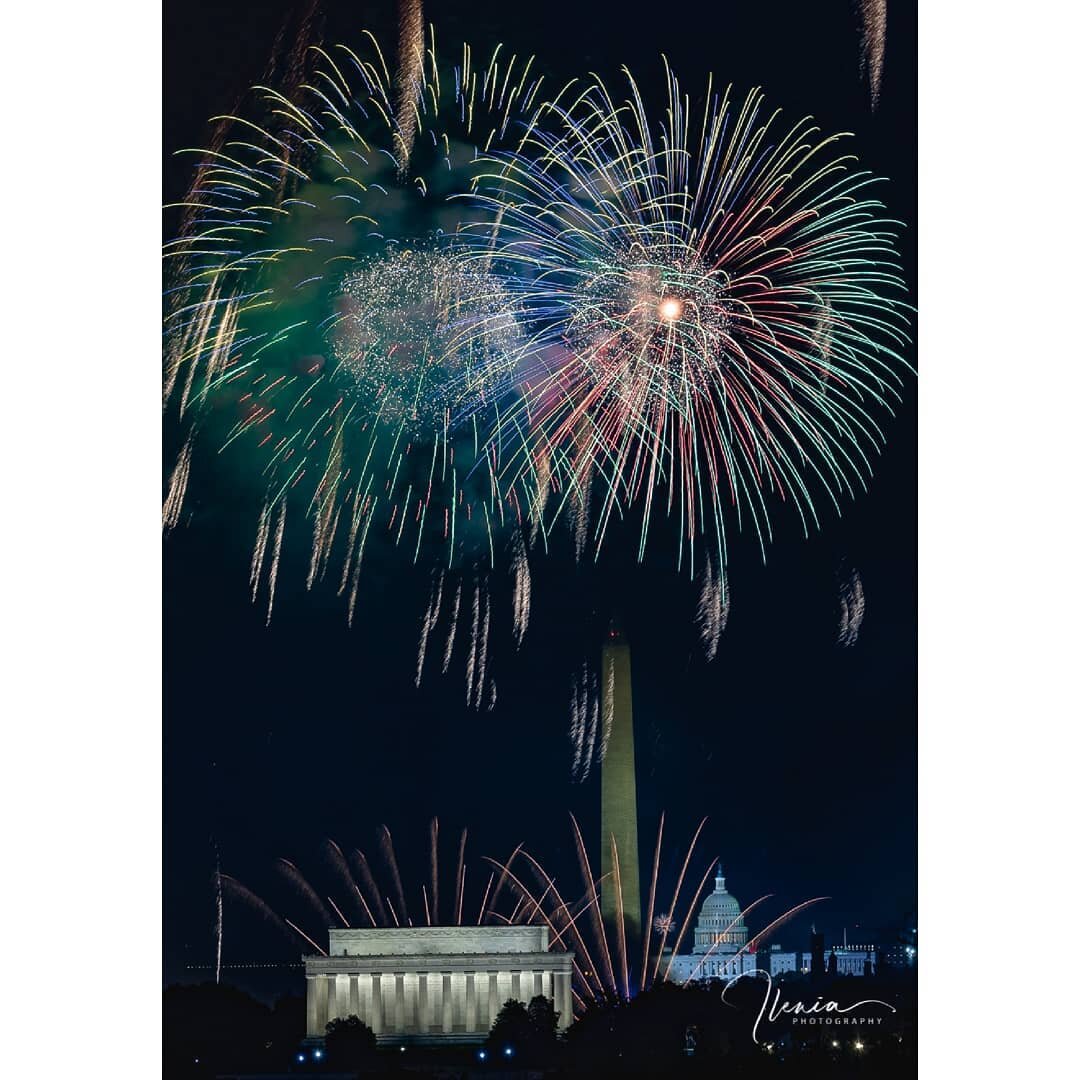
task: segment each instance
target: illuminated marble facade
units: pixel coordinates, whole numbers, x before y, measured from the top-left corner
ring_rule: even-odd
[[[361,929],[330,929],[330,954],[304,957],[307,986],[307,1038],[321,1039],[330,1020],[356,1014],[374,1031],[380,1043],[422,1044],[483,1041],[503,1004],[512,998],[526,1003],[540,993],[554,1001],[560,1030],[572,1021],[571,983],[572,952],[548,952],[549,932],[546,926],[511,926],[503,927],[417,927]]]

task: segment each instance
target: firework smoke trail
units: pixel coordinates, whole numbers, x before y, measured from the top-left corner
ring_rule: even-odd
[[[595,675],[587,663],[583,663],[579,674],[572,677],[570,712],[571,716],[570,741],[573,748],[573,757],[571,767],[571,777],[574,782],[582,783],[589,778],[596,750],[596,742],[599,724],[600,704]]]
[[[702,581],[696,619],[707,660],[711,663],[717,655],[720,637],[727,625],[730,607],[727,578],[722,569],[714,574],[711,558],[707,556]]]
[[[570,725],[569,737],[573,752],[571,767],[571,778],[576,781],[581,773],[583,744],[584,738],[583,705],[580,692],[579,679],[576,673],[571,680]]]
[[[517,294],[532,373],[490,437],[494,445],[510,427],[525,432],[522,450],[502,457],[498,479],[510,487],[548,461],[556,491],[553,515],[572,509],[581,477],[594,476],[598,503],[590,536],[598,554],[610,522],[634,506],[642,559],[654,510],[671,518],[681,538],[676,564],[695,570],[695,549],[704,544],[719,570],[725,567],[731,526],[755,532],[762,552],[772,537],[771,508],[782,503],[794,511],[805,533],[819,526],[818,490],[836,511],[870,481],[870,456],[885,444],[880,416],[891,416],[901,397],[909,323],[893,222],[866,192],[877,181],[834,152],[808,118],[783,131],[758,90],[739,105],[708,87],[705,107],[692,118],[686,96],[669,69],[666,122],[656,130],[635,82],[628,76],[628,101],[617,106],[604,84],[595,81],[565,108],[556,104],[525,135],[519,152],[494,152],[477,196],[491,218],[502,212],[498,233],[478,221],[474,256],[517,268],[505,278]],[[815,342],[824,322],[831,330],[827,357]]]
[[[487,679],[487,664],[490,636],[491,602],[490,593],[485,589],[484,619],[483,621],[477,679],[476,696],[476,702],[478,709]],[[494,706],[494,690],[492,686],[489,696],[489,710]]]
[[[624,907],[618,853],[615,835],[611,833],[610,838],[613,878],[616,901],[616,917],[617,943],[621,964],[620,964],[623,982],[623,1000],[629,1000],[629,974]]]
[[[287,925],[290,928],[303,938],[308,943],[324,956],[327,955],[326,951],[319,946],[314,940],[295,924],[290,920],[286,918],[284,921]]]
[[[691,915],[697,908],[698,902],[708,880],[712,877],[714,869],[719,859],[714,858],[709,864],[690,903],[687,915],[683,922],[676,940],[663,977],[664,981],[668,980],[674,956],[678,954],[679,948],[690,924]],[[658,963],[660,958],[658,954]]]
[[[399,174],[403,177],[407,172],[417,132],[418,120],[417,110],[423,75],[423,12],[420,0],[400,0],[399,6],[398,67],[396,82],[397,90],[395,116],[397,130]]]
[[[277,528],[274,539],[274,549],[269,573],[268,586],[268,598],[266,626],[270,625],[272,615],[275,592],[284,534],[286,517],[286,500],[282,499],[279,512]]]
[[[278,858],[277,863],[278,869],[294,888],[299,895],[303,897],[318,914],[323,923],[328,926],[333,924],[333,918],[321,899],[303,875],[293,863],[283,858]]]
[[[235,879],[227,875],[221,875],[221,881],[225,889],[248,905],[295,944],[294,932],[314,945],[319,952],[326,956],[326,952],[317,945],[304,933],[288,920],[281,917],[262,899]]]
[[[443,657],[442,669],[443,675],[448,671],[456,635],[459,614],[461,603],[463,584],[459,582],[454,599],[449,621],[448,635]]]
[[[367,890],[378,916],[378,920],[372,919],[373,925],[388,926],[388,921],[381,895],[381,891],[376,884],[367,859],[361,851],[354,849],[353,855],[359,875]],[[367,904],[362,892],[358,889],[361,900],[367,910]]]
[[[327,839],[324,845],[324,850],[328,861],[343,883],[350,898],[358,899],[362,910],[371,923],[375,925],[369,908],[349,868],[348,863],[342,850],[335,841]]]
[[[467,45],[447,64],[423,38],[421,4],[413,0],[401,6],[400,64],[390,63],[371,34],[360,49],[308,47],[318,37],[314,6],[278,45],[296,42],[295,54],[276,56],[273,71],[244,103],[246,116],[225,117],[210,149],[192,151],[199,172],[190,221],[163,250],[169,281],[164,340],[166,421],[178,423],[178,448],[192,436],[230,453],[272,511],[288,497],[292,531],[312,517],[309,587],[338,568],[350,626],[355,615],[366,542],[400,549],[402,565],[468,566],[521,524],[521,509],[531,502],[531,487],[491,484],[495,464],[481,436],[503,397],[514,394],[516,315],[496,273],[458,255],[461,225],[477,211],[456,199],[473,189],[481,151],[514,145],[549,100],[530,59],[493,51],[482,62]],[[169,464],[163,520],[176,521],[201,463],[216,460],[193,446]],[[267,549],[281,553],[285,521],[262,520],[252,561],[257,595],[271,561],[271,594],[280,564]],[[469,698],[492,708],[497,690],[486,671]],[[421,167],[407,156],[413,142],[433,149]],[[518,631],[525,612],[524,580],[518,592]],[[402,211],[402,183],[415,213]],[[497,386],[490,381],[491,366],[504,370]],[[478,363],[485,372],[482,386],[471,375]]]
[[[331,896],[328,896],[327,899],[341,923],[346,928],[351,928],[348,920]]]
[[[785,912],[752,938],[735,954],[734,959],[749,951],[756,950],[759,944],[767,938],[769,934],[812,905],[830,899],[830,897],[816,897],[804,901]]]
[[[459,847],[456,894],[456,925],[461,925],[463,906],[466,868],[465,859],[465,853],[467,837],[467,829],[462,829]]]
[[[252,602],[256,600],[267,548],[270,532],[270,505],[266,500],[261,511],[257,528],[256,539],[253,550],[249,580],[252,590]]]
[[[189,435],[178,457],[169,481],[168,493],[163,505],[162,516],[163,529],[169,530],[178,524],[190,475],[192,444],[192,436]]]
[[[528,901],[532,914],[540,916],[551,931],[550,948],[563,944],[568,932],[572,935],[575,954],[573,966],[583,988],[597,1001],[605,991],[586,941],[576,923],[586,910],[596,912],[597,904],[586,902],[573,916],[567,902],[559,893],[553,880],[539,862],[519,845],[505,863],[486,857],[488,861],[501,872],[489,909],[490,914],[509,924],[515,923],[523,902]],[[525,859],[540,879],[544,889],[544,895],[553,894],[557,905],[554,915],[549,914],[542,908],[542,903],[511,869],[514,861],[519,855]],[[499,895],[508,880],[519,895],[519,900],[510,917],[505,917],[493,910]],[[583,970],[578,961],[579,956],[584,958],[589,967]],[[595,992],[589,986],[587,975],[592,976],[596,986]],[[566,920],[561,927],[557,920]],[[596,900],[594,888],[591,897]],[[582,1000],[575,990],[575,996]]]
[[[481,903],[476,922],[477,926],[483,925],[483,921],[488,899],[491,893],[491,889],[495,879],[494,870],[490,876],[482,898]]]
[[[861,0],[860,5],[861,29],[861,50],[860,65],[863,76],[867,79],[870,89],[872,110],[876,110],[879,104],[886,40],[887,0]]]
[[[653,867],[645,923],[645,933],[642,960],[640,990],[644,991],[648,968],[648,960],[650,940],[653,927],[653,914],[655,906],[655,897],[658,880],[658,874],[665,816],[665,812],[661,811],[654,853]],[[670,918],[665,931],[670,930]]]
[[[443,574],[440,570],[434,578],[429,603],[422,621],[416,673],[414,682],[416,686],[420,686],[429,637],[438,620],[442,600],[443,588]]]
[[[220,985],[222,964],[223,938],[223,901],[222,878],[220,866],[220,854],[216,850],[215,890],[216,894],[216,950],[215,983]]]
[[[840,619],[838,635],[838,644],[843,647],[850,647],[856,643],[865,614],[865,598],[861,578],[857,570],[853,569],[840,583]]]
[[[669,909],[673,917],[677,908],[678,900],[686,873],[700,834],[708,818],[703,817],[694,834],[680,870],[673,896]],[[651,981],[655,983],[659,968],[660,961],[667,941],[669,929],[663,931],[654,966]],[[715,864],[715,859],[710,867]],[[681,940],[681,932],[678,939]]]
[[[403,886],[397,862],[391,832],[385,824],[381,826],[380,847],[384,861],[391,874],[402,917],[408,925],[412,925],[408,915]],[[390,909],[393,913],[393,905]]]
[[[588,542],[588,532],[591,496],[591,483],[586,483],[582,488],[581,498],[571,503],[571,517],[573,530],[575,554],[576,561],[580,562]]]
[[[593,929],[600,947],[601,956],[605,963],[609,980],[608,985],[615,991],[616,985],[611,955],[605,926],[601,914],[600,899],[597,887],[597,883],[592,874],[591,867],[580,828],[575,817],[570,815],[579,865],[586,885],[589,907],[591,912]]]
[[[529,622],[531,607],[531,579],[528,558],[523,535],[519,531],[515,536],[513,543],[512,571],[514,583],[513,600],[513,632],[516,644],[520,647]]]

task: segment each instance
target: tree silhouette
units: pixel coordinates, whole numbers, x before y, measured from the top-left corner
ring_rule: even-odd
[[[326,1028],[326,1052],[329,1064],[334,1067],[350,1068],[359,1068],[373,1056],[376,1046],[376,1037],[370,1028],[356,1015],[330,1021]]]

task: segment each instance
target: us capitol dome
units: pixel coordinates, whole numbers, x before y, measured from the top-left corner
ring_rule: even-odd
[[[715,955],[730,956],[746,946],[748,939],[748,932],[743,919],[741,905],[726,889],[722,868],[718,865],[714,891],[703,903],[696,926],[693,954],[711,953]]]
[[[692,953],[672,956],[669,978],[677,983],[731,978],[759,970],[775,975],[791,972],[849,975],[873,975],[877,966],[876,948],[868,945],[848,945],[846,930],[843,945],[834,945],[826,956],[824,935],[812,930],[810,950],[791,952],[782,951],[779,946],[763,946],[753,951],[748,946],[752,939],[745,924],[739,901],[727,891],[722,870],[718,865],[713,892],[703,901],[696,925]]]
[[[757,969],[756,955],[746,948],[749,938],[739,901],[727,891],[722,867],[718,865],[713,892],[703,902],[695,929],[693,950],[692,954],[678,955],[673,958],[670,977],[678,982],[723,977],[727,978]]]

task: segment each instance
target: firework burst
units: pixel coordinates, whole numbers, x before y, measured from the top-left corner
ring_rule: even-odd
[[[537,491],[530,504],[537,516],[588,515],[589,538],[598,552],[612,520],[636,514],[640,559],[655,517],[672,517],[680,531],[679,562],[694,571],[695,548],[705,541],[718,572],[725,566],[729,526],[750,526],[762,547],[771,536],[770,514],[778,501],[795,507],[804,532],[817,525],[820,496],[835,506],[868,482],[871,455],[884,444],[880,420],[899,402],[907,320],[892,223],[870,193],[875,181],[805,119],[787,128],[754,90],[741,105],[708,87],[705,106],[696,113],[670,71],[665,122],[657,128],[630,76],[628,101],[619,105],[603,85],[595,82],[565,107],[553,104],[525,136],[522,151],[493,153],[478,196],[499,226],[470,225],[476,258],[502,268],[517,297],[528,348],[514,408],[503,411],[496,436],[503,447],[514,432],[517,451],[501,458],[499,475],[508,487],[523,477],[547,478],[553,494]]]
[[[512,618],[519,642],[528,618],[527,560],[517,539],[524,517],[518,492],[501,487],[497,473],[498,445],[482,440],[481,430],[497,422],[497,397],[513,384],[518,337],[513,298],[486,266],[458,256],[458,231],[478,210],[456,196],[469,193],[477,177],[479,151],[517,145],[543,100],[531,60],[495,52],[480,64],[467,44],[450,64],[420,34],[421,5],[403,4],[398,72],[392,74],[374,37],[361,49],[312,47],[308,55],[309,78],[286,93],[262,86],[245,115],[225,118],[213,148],[196,152],[196,181],[185,202],[184,228],[164,249],[169,287],[164,349],[166,420],[180,449],[169,473],[163,512],[165,528],[177,526],[199,467],[233,468],[239,498],[249,492],[253,505],[252,596],[264,595],[270,619],[279,569],[297,531],[309,537],[308,589],[331,574],[352,621],[358,608],[362,563],[376,549],[406,565],[423,561],[472,580],[502,563],[519,577]],[[481,641],[470,674],[469,702],[493,701],[493,686],[482,684],[487,645]],[[491,615],[485,606],[477,638]]]

